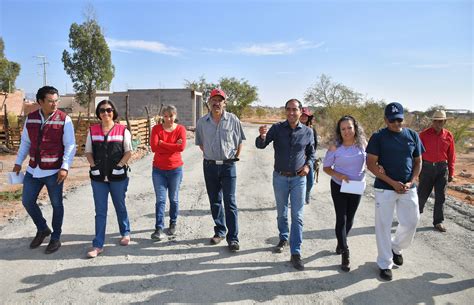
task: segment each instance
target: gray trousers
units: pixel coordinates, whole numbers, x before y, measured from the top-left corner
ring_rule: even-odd
[[[418,194],[419,204],[419,211],[422,213],[427,200],[434,187],[435,194],[435,198],[433,218],[433,225],[435,225],[443,222],[444,220],[443,208],[445,200],[445,196],[448,178],[448,166],[446,162],[433,163],[427,162],[423,162],[422,169],[419,178]]]

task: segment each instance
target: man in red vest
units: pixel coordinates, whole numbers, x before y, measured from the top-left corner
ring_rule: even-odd
[[[75,136],[72,121],[68,115],[57,109],[59,98],[57,89],[50,86],[44,86],[37,91],[36,99],[41,108],[28,115],[23,129],[20,146],[15,164],[12,171],[19,174],[24,160],[29,154],[29,161],[23,183],[22,203],[38,229],[35,237],[30,244],[31,249],[39,247],[47,236],[51,235],[50,241],[45,250],[46,255],[55,252],[61,247],[60,238],[64,212],[63,203],[63,183],[67,176],[76,151]],[[41,190],[46,185],[53,210],[52,226],[53,232],[48,226],[36,201]]]

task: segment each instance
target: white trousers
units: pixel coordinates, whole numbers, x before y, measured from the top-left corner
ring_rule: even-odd
[[[376,202],[375,209],[375,230],[378,253],[377,260],[377,265],[382,269],[392,269],[393,265],[393,255],[392,250],[397,254],[401,254],[402,249],[408,248],[412,242],[415,234],[418,221],[420,217],[418,205],[418,198],[416,188],[411,188],[407,193],[399,194],[392,190],[375,189],[375,198]],[[391,230],[395,207],[399,224],[393,237],[391,235]]]

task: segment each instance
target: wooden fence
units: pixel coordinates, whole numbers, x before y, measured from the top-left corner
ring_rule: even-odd
[[[15,117],[10,116],[10,118],[4,114],[3,116],[0,116],[0,145],[4,145],[11,150],[15,151],[19,148],[22,130],[24,125],[25,117],[21,116]],[[132,137],[132,145],[134,149],[148,149],[152,127],[159,121],[160,117],[155,117],[128,120],[126,121],[120,121],[120,123],[127,126],[131,133]],[[77,155],[83,155],[85,147],[86,139],[88,130],[91,124],[94,124],[99,122],[96,117],[86,117],[78,115],[80,116],[70,116],[74,126],[77,149]]]

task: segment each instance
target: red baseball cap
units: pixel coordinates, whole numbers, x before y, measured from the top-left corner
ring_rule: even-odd
[[[309,108],[307,107],[303,107],[302,110],[302,114],[304,114],[308,116],[308,117],[312,116],[312,114]]]
[[[224,91],[218,88],[216,88],[212,90],[209,98],[211,98],[218,95],[219,96],[223,97],[225,101],[226,97],[226,95]]]

